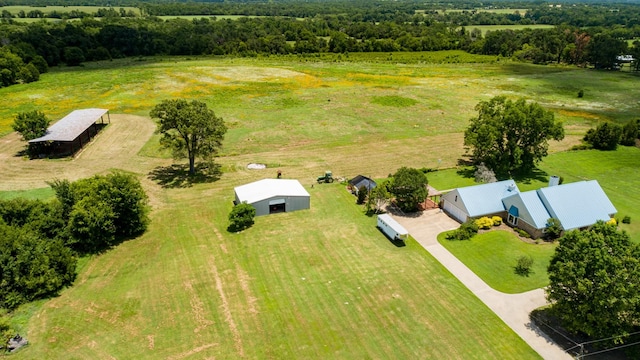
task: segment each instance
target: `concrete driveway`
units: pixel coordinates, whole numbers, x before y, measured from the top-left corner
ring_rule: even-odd
[[[459,224],[444,213],[436,209],[423,212],[420,216],[414,217],[393,215],[393,218],[397,221],[432,255],[508,325],[515,332],[545,359],[573,359],[570,355],[565,352],[549,338],[534,324],[529,320],[529,313],[535,309],[547,304],[543,289],[538,289],[518,294],[507,294],[494,290],[441,245],[437,242],[437,235],[441,232],[457,228]]]

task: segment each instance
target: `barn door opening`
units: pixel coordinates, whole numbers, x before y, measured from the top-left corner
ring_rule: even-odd
[[[276,200],[273,200],[269,202],[269,214],[279,213],[286,212],[286,204],[284,199],[280,199]]]

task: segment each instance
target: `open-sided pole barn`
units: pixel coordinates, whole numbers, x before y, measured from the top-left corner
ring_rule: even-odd
[[[91,109],[75,110],[48,128],[47,132],[44,136],[29,141],[30,153],[38,155],[52,155],[57,156],[73,154],[79,150],[95,136],[99,129],[98,120],[103,126],[105,123],[105,116],[110,123],[109,109],[101,109],[93,108]]]

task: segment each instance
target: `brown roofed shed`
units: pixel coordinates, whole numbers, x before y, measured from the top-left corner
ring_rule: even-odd
[[[48,128],[47,133],[43,136],[29,141],[30,149],[32,154],[45,155],[63,155],[72,154],[79,150],[85,144],[99,131],[98,119],[103,125],[105,114],[110,123],[110,118],[108,113],[109,109],[102,109],[92,108],[88,109],[75,110]]]

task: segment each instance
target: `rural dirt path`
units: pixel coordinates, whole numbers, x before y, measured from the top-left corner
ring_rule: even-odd
[[[437,242],[437,235],[441,232],[457,228],[459,224],[437,209],[423,212],[420,216],[413,217],[399,216],[393,216],[422,246],[444,266],[496,314],[540,355],[545,359],[573,359],[570,355],[565,352],[549,338],[534,324],[529,320],[529,313],[533,310],[547,304],[543,289],[538,289],[518,294],[505,294],[491,288],[486,283],[441,245]]]

